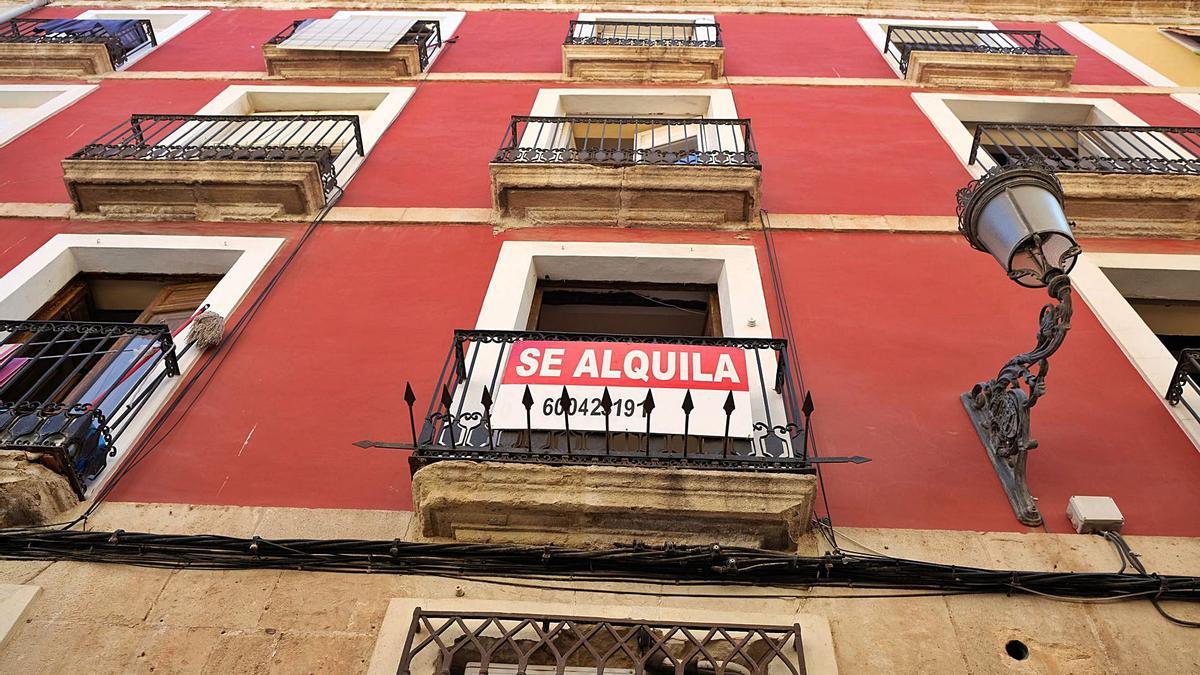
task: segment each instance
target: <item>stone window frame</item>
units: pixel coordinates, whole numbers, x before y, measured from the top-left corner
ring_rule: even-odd
[[[381,94],[385,97],[361,126],[363,141],[363,155],[347,161],[339,176],[340,186],[344,189],[359,169],[375,145],[408,104],[417,89],[412,86],[317,86],[269,85],[230,85],[194,114],[201,115],[243,114],[248,106],[247,100],[256,93],[275,95],[329,97],[331,104],[339,93],[370,94]],[[322,109],[314,104],[313,109]]]
[[[1073,37],[1150,86],[1169,87],[1178,87],[1179,85],[1153,68],[1079,21],[1063,21],[1057,24]]]
[[[1053,96],[1020,96],[981,94],[937,93],[914,92],[912,98],[972,177],[978,178],[994,165],[994,161],[984,154],[975,165],[968,165],[973,136],[946,102],[951,101],[984,101],[1011,105],[1013,121],[1035,121],[1021,109],[1032,111],[1040,104],[1071,105],[1090,107],[1092,112],[1103,118],[1105,123],[1129,126],[1148,126],[1146,122],[1112,98],[1065,97]]]
[[[133,54],[117,71],[125,70],[185,31],[209,15],[211,10],[203,9],[121,9],[96,9],[84,11],[75,18],[80,19],[151,19],[171,15],[181,16],[169,26],[161,30],[155,27],[155,37],[157,45],[142,49]]]
[[[486,613],[537,616],[582,616],[616,620],[634,620],[668,624],[674,622],[720,625],[783,625],[800,624],[805,672],[837,675],[838,668],[830,624],[825,616],[805,613],[775,613],[731,611],[719,601],[713,601],[710,607],[703,608],[691,603],[676,606],[670,603],[654,605],[613,605],[588,602],[587,593],[576,593],[581,598],[573,603],[506,600],[472,597],[437,598],[433,597],[392,598],[382,620],[367,670],[368,675],[395,675],[399,667],[414,612],[418,608],[455,613]]]
[[[466,12],[462,11],[395,11],[383,10],[379,11],[359,10],[340,10],[333,15],[331,19],[340,19],[356,17],[373,16],[403,18],[411,18],[421,21],[435,20],[439,22],[439,30],[444,47],[436,49],[430,56],[428,64],[425,69],[426,73],[445,50],[445,41],[453,37],[466,16]]]
[[[1177,363],[1175,359],[1106,275],[1103,269],[1116,269],[1200,272],[1200,254],[1170,254],[1086,252],[1080,256],[1071,275],[1073,286],[1149,387],[1200,451],[1200,424],[1182,405],[1170,406],[1164,398]],[[1185,397],[1195,408],[1200,409],[1200,396],[1185,388]]]
[[[506,241],[501,247],[475,326],[479,330],[526,330],[538,280],[544,277],[577,281],[607,281],[645,283],[699,283],[716,285],[720,308],[722,335],[729,337],[774,338],[757,253],[754,245],[658,244],[612,242]],[[768,387],[765,403],[774,419],[786,416],[781,394]],[[478,359],[499,358],[497,345],[482,344],[471,348],[482,350]],[[774,354],[762,354],[762,372],[773,373],[777,363]],[[752,397],[753,414],[762,415],[761,402]]]
[[[23,318],[31,316],[80,272],[175,274],[222,274],[221,279],[204,301],[214,311],[229,318],[286,240],[276,237],[240,237],[172,235],[83,234],[57,234],[0,278],[0,317]],[[201,355],[199,350],[193,349],[179,359],[180,377],[169,378],[154,390],[139,413],[132,419],[106,468],[90,486],[89,493],[93,494],[107,482],[141,434],[146,430]],[[178,350],[187,343],[190,327],[174,339]]]
[[[16,115],[10,115],[6,118],[0,118],[0,148],[47,119],[68,107],[97,89],[99,85],[53,84],[0,84],[0,100],[7,94],[16,95],[26,92],[60,92],[59,94],[27,113],[23,113],[16,121],[11,121]]]
[[[859,17],[857,22],[877,51],[899,79],[905,79],[905,75],[901,71],[899,65],[885,53],[885,44],[888,26],[933,27],[957,27],[996,30],[995,24],[989,21],[969,20],[929,20],[898,18],[873,18]]]

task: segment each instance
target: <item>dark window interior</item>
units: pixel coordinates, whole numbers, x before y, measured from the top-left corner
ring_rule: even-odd
[[[539,281],[530,315],[529,329],[543,331],[646,335],[689,336],[721,336],[719,301],[715,286],[702,284],[639,284],[620,282],[568,282],[544,280]]]
[[[1167,349],[1178,359],[1182,350],[1188,348],[1200,348],[1200,301],[1149,299],[1131,299],[1130,303]]]

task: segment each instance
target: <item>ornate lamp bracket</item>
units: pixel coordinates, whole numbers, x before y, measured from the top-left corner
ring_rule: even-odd
[[[1030,351],[1013,357],[1000,370],[996,378],[977,384],[961,398],[1005,490],[1014,511],[1020,521],[1029,526],[1042,525],[1043,518],[1027,485],[1026,466],[1028,452],[1039,445],[1030,435],[1030,410],[1045,392],[1045,378],[1048,372],[1048,360],[1060,347],[1069,331],[1072,312],[1070,282],[1066,274],[1056,273],[1047,279],[1047,290],[1053,300],[1042,308],[1036,346]]]

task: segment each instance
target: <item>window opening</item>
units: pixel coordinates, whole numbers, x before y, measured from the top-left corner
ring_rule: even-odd
[[[581,282],[541,280],[537,286],[530,314],[528,330],[632,335],[699,336],[721,336],[720,304],[715,285],[699,284],[634,284],[623,282]]]

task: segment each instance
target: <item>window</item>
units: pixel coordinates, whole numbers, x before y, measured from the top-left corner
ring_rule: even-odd
[[[1170,389],[1182,349],[1200,345],[1200,255],[1108,253],[1083,253],[1072,273],[1073,284],[1096,316],[1161,400]],[[1196,389],[1184,388],[1181,405],[1164,405],[1196,445],[1200,448],[1200,419],[1192,415],[1191,410],[1200,410],[1200,386]]]
[[[466,14],[460,11],[372,11],[342,10],[335,13],[331,19],[363,18],[368,17],[410,19],[418,26],[426,22],[436,22],[437,26],[439,39],[436,44],[430,43],[428,62],[425,67],[431,66],[445,49],[446,41],[454,37]]]
[[[1123,153],[1135,152],[1127,140],[1103,133],[1059,128],[1064,125],[1070,127],[1115,126],[1137,128],[1146,126],[1142,120],[1112,99],[1002,96],[956,94],[916,93],[912,97],[969,170],[977,176],[996,164],[1006,163],[1009,157],[1034,154],[1063,162],[1063,168],[1072,168],[1071,160],[1085,156],[1105,156],[1108,152]],[[976,149],[976,134],[981,124],[987,133],[981,135]],[[1191,157],[1182,147],[1175,145],[1179,157]],[[1021,129],[1008,129],[1004,125],[1021,125]],[[1166,139],[1166,143],[1157,147],[1168,148],[1173,141]]]
[[[573,23],[569,43],[598,44],[689,44],[707,46],[720,46],[719,30],[714,15],[621,13],[580,13],[577,20]]]
[[[25,393],[59,400],[66,404],[96,404],[106,415],[110,432],[119,436],[118,441],[98,448],[101,436],[93,432],[84,436],[91,453],[68,449],[68,458],[81,460],[76,473],[84,479],[76,488],[80,495],[102,483],[169,397],[177,379],[165,377],[169,365],[156,330],[137,327],[158,322],[177,332],[173,340],[180,371],[186,371],[199,355],[199,350],[184,351],[192,328],[187,319],[203,304],[223,316],[229,316],[283,241],[276,238],[115,235],[57,235],[0,279],[0,321],[8,322],[7,346],[0,346],[0,398],[11,404]],[[23,430],[7,415],[18,408],[10,408],[0,414],[0,427],[7,435],[3,442],[14,442],[35,432],[42,436],[57,433],[43,417],[27,416],[38,424]],[[59,324],[21,325],[26,321],[117,322],[112,331],[60,330]],[[120,401],[138,401],[139,407],[130,413]],[[79,438],[73,421],[62,429]]]
[[[390,600],[368,668],[369,672],[395,672],[414,675],[464,675],[478,672],[485,653],[488,658],[488,673],[515,673],[516,655],[524,655],[529,675],[603,673],[718,673],[754,675],[839,672],[828,620],[820,615],[793,613],[773,614],[701,608],[626,606],[488,599],[485,594],[476,598],[398,598]],[[478,639],[469,639],[470,631],[477,631]]]
[[[1200,28],[1196,27],[1166,27],[1159,29],[1162,34],[1168,38],[1195,53],[1200,54]]]
[[[77,85],[5,84],[0,86],[0,148],[23,133],[96,89],[97,85]]]
[[[982,30],[995,30],[996,26],[992,22],[982,21],[905,19],[897,18],[885,19],[859,18],[858,23],[869,39],[899,78],[905,77],[901,64],[902,60],[894,45],[891,51],[887,42],[889,29],[908,27],[951,28],[960,28]],[[918,31],[905,31],[915,38],[919,35]],[[962,42],[964,38],[959,34],[954,34],[958,36],[952,39]]]
[[[546,280],[538,283],[531,310],[529,330],[538,331],[683,336],[722,336],[719,299],[715,284],[634,284],[615,282],[579,282]]]

